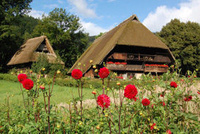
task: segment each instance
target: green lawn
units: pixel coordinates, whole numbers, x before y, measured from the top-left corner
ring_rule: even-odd
[[[20,83],[18,82],[14,82],[2,80],[0,80],[0,105],[5,104],[5,100],[9,94],[10,98],[10,103],[13,104],[22,104],[22,97],[20,87]],[[70,100],[72,99],[72,92],[74,96],[74,97],[78,97],[78,92],[76,87],[63,87],[56,85],[54,85],[53,93],[51,99],[51,103],[53,104],[57,104],[62,103],[60,102],[66,103]],[[84,88],[83,91],[83,99],[89,99],[93,98],[92,91],[92,89]],[[40,97],[41,102],[42,100],[44,98]],[[25,90],[24,88],[23,90]],[[42,96],[42,94],[40,95]]]

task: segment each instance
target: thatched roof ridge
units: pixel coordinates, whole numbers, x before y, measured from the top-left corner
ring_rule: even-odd
[[[14,55],[7,65],[11,65],[20,64],[36,61],[38,56],[40,55],[38,54],[40,53],[36,52],[36,49],[40,46],[43,41],[45,41],[45,44],[49,52],[47,55],[47,57],[51,63],[55,62],[55,61],[57,57],[52,47],[49,42],[48,38],[45,36],[39,36],[41,37],[37,37],[29,39],[24,43]],[[61,60],[61,64],[65,64],[62,62]]]
[[[106,56],[107,56],[112,49],[117,45],[122,45],[133,46],[146,47],[155,48],[166,49],[170,51],[168,47],[156,36],[141,23],[138,19],[136,15],[133,15],[127,19],[114,28],[104,34],[93,42],[91,46],[87,49],[71,68],[68,73],[71,73],[72,69],[79,68],[78,63],[85,64],[84,68],[83,66],[81,70],[85,73],[91,66],[89,63],[90,60],[93,60],[93,64],[101,64]]]

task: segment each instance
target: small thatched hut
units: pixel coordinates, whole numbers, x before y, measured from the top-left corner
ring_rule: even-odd
[[[71,68],[68,73],[71,73],[72,70],[76,68],[81,68],[85,76],[93,77],[98,75],[94,71],[95,69],[91,66],[96,64],[97,68],[102,67],[104,62],[104,66],[113,71],[118,73],[118,75],[122,75],[126,77],[128,76],[132,76],[136,73],[149,73],[147,72],[163,73],[167,71],[169,65],[173,64],[175,60],[172,54],[167,46],[156,36],[141,23],[138,19],[136,15],[134,15],[129,18],[117,26],[94,41],[92,45],[87,49]],[[93,63],[90,62],[92,59]]]
[[[25,65],[30,66],[32,62],[38,61],[37,60],[37,59],[41,53],[46,54],[48,59],[49,63],[55,63],[57,61],[57,57],[52,47],[49,42],[49,41],[46,36],[39,36],[41,37],[37,37],[29,39],[24,43],[14,55],[7,65],[18,65],[27,64]],[[64,66],[64,62],[63,62],[59,60],[59,64],[63,64]]]

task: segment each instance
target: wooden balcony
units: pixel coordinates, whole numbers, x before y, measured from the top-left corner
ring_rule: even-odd
[[[166,65],[152,64],[138,65],[122,64],[116,64],[112,63],[114,64],[107,64],[106,66],[109,70],[116,71],[133,71],[148,72],[152,72],[163,73],[167,72],[168,68],[168,66]]]
[[[145,66],[144,68],[144,72],[153,72],[164,73],[168,71],[168,67],[152,66]]]
[[[127,53],[114,53],[108,57],[108,60],[115,60],[130,61],[139,61],[152,62],[152,63],[157,62],[164,63],[162,62],[166,63],[170,63],[171,62],[168,56],[164,55],[165,54],[161,55],[162,54],[154,55],[143,54],[137,53],[139,54]]]
[[[116,64],[107,64],[107,68],[114,71],[144,71],[144,67],[143,69],[142,65],[130,65]]]

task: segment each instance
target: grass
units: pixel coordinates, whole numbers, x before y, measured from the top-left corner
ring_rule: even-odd
[[[9,95],[10,97],[10,103],[13,104],[22,104],[22,97],[20,87],[20,83],[18,82],[13,82],[4,80],[0,80],[0,105],[5,104],[5,100]],[[78,93],[77,88],[73,87],[64,87],[56,85],[54,85],[53,93],[51,99],[51,103],[54,104],[67,103],[68,101],[73,99],[72,97],[72,93],[75,98],[78,97]],[[93,89],[85,88],[83,90],[83,99],[92,99],[93,97],[92,92],[91,94],[92,90]],[[42,101],[43,98],[41,93],[40,96],[39,100]]]

